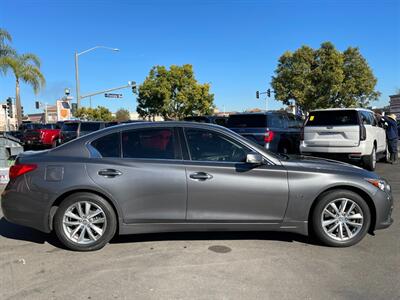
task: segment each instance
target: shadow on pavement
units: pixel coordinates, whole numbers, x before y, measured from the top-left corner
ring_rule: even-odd
[[[161,233],[139,234],[116,236],[109,242],[113,244],[165,241],[177,241],[216,240],[267,240],[287,242],[297,242],[312,245],[320,245],[312,238],[298,234],[285,232],[173,232],[171,233]],[[0,219],[0,236],[11,239],[31,242],[41,244],[48,243],[56,247],[66,249],[58,240],[54,234],[48,234],[26,227],[10,223],[4,217]]]
[[[11,239],[31,242],[39,244],[43,244],[46,242],[56,247],[65,249],[53,234],[47,234],[34,229],[10,223],[4,217],[0,219],[0,236]]]
[[[228,231],[230,232],[184,232],[162,233],[141,234],[117,236],[112,239],[110,243],[114,244],[123,243],[135,243],[157,241],[177,241],[216,240],[214,241],[223,240],[257,240],[289,242],[297,242],[312,245],[321,245],[311,237],[304,236],[299,234],[286,232],[264,232],[260,231],[240,232]]]

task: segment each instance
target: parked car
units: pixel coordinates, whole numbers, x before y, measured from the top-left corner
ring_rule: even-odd
[[[193,122],[207,123],[220,125],[221,126],[226,126],[228,118],[227,117],[219,116],[189,116],[191,117],[186,117],[185,116],[184,121]]]
[[[393,221],[391,217],[393,201],[389,183],[374,173],[345,163],[308,157],[277,155],[231,131],[220,126],[189,122],[143,122],[110,127],[85,136],[47,151],[21,154],[10,171],[10,181],[3,192],[1,204],[4,216],[10,222],[31,227],[47,233],[53,230],[64,245],[72,250],[87,251],[100,249],[116,234],[186,231],[246,231],[263,230],[290,231],[308,235],[309,227],[322,243],[330,246],[343,247],[356,244],[369,232],[390,226]]]
[[[40,139],[40,145],[44,147],[56,147],[59,136],[61,129],[62,123],[56,123],[52,124],[45,124],[39,129]]]
[[[92,121],[66,121],[61,128],[60,136],[59,140],[59,144],[62,144],[78,137],[80,137],[95,131],[105,128],[105,124],[104,122]]]
[[[308,155],[319,156],[341,160],[351,160],[361,162],[366,169],[371,170],[375,169],[377,159],[388,159],[389,155],[386,138],[386,133],[382,123],[378,117],[370,110],[358,108],[350,109],[330,109],[311,111],[305,123],[303,138],[300,148],[302,154]]]
[[[24,146],[29,147],[39,146],[41,145],[40,134],[40,130],[43,126],[43,124],[39,123],[24,123],[19,126],[19,130],[21,133],[21,142]]]
[[[299,117],[289,113],[277,111],[271,111],[263,113],[243,113],[230,115],[228,119],[227,127],[252,141],[273,152],[278,153],[299,153],[300,136],[303,120]]]

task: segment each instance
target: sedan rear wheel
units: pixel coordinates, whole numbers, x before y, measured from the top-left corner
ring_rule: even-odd
[[[369,208],[365,200],[355,193],[347,190],[335,190],[326,193],[321,197],[314,210],[313,215],[313,229],[320,241],[329,246],[342,247],[350,246],[359,242],[367,233],[370,223],[371,218]]]
[[[97,250],[105,246],[114,235],[116,231],[116,217],[113,209],[107,201],[101,197],[97,195],[89,193],[77,193],[66,198],[61,204],[56,213],[54,221],[54,229],[60,241],[68,248],[72,250],[85,251]]]

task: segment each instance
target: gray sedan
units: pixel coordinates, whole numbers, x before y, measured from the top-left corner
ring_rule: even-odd
[[[341,247],[356,244],[369,232],[390,226],[393,201],[389,184],[374,173],[343,163],[309,157],[278,156],[225,128],[215,125],[178,122],[147,123],[143,122],[116,126],[101,130],[47,151],[26,153],[19,156],[15,165],[10,170],[10,181],[2,195],[1,205],[5,218],[11,222],[31,227],[47,233],[53,230],[64,245],[73,250],[86,251],[99,249],[106,245],[115,234],[185,231],[240,231],[261,230],[288,231],[304,234],[312,233],[325,245]]]

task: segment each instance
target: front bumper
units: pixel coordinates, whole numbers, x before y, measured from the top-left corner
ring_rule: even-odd
[[[393,201],[393,197],[391,193],[389,192],[378,191],[375,195],[373,200],[374,200],[376,212],[376,220],[374,229],[376,230],[383,229],[387,228],[393,223],[392,214],[394,208]]]

